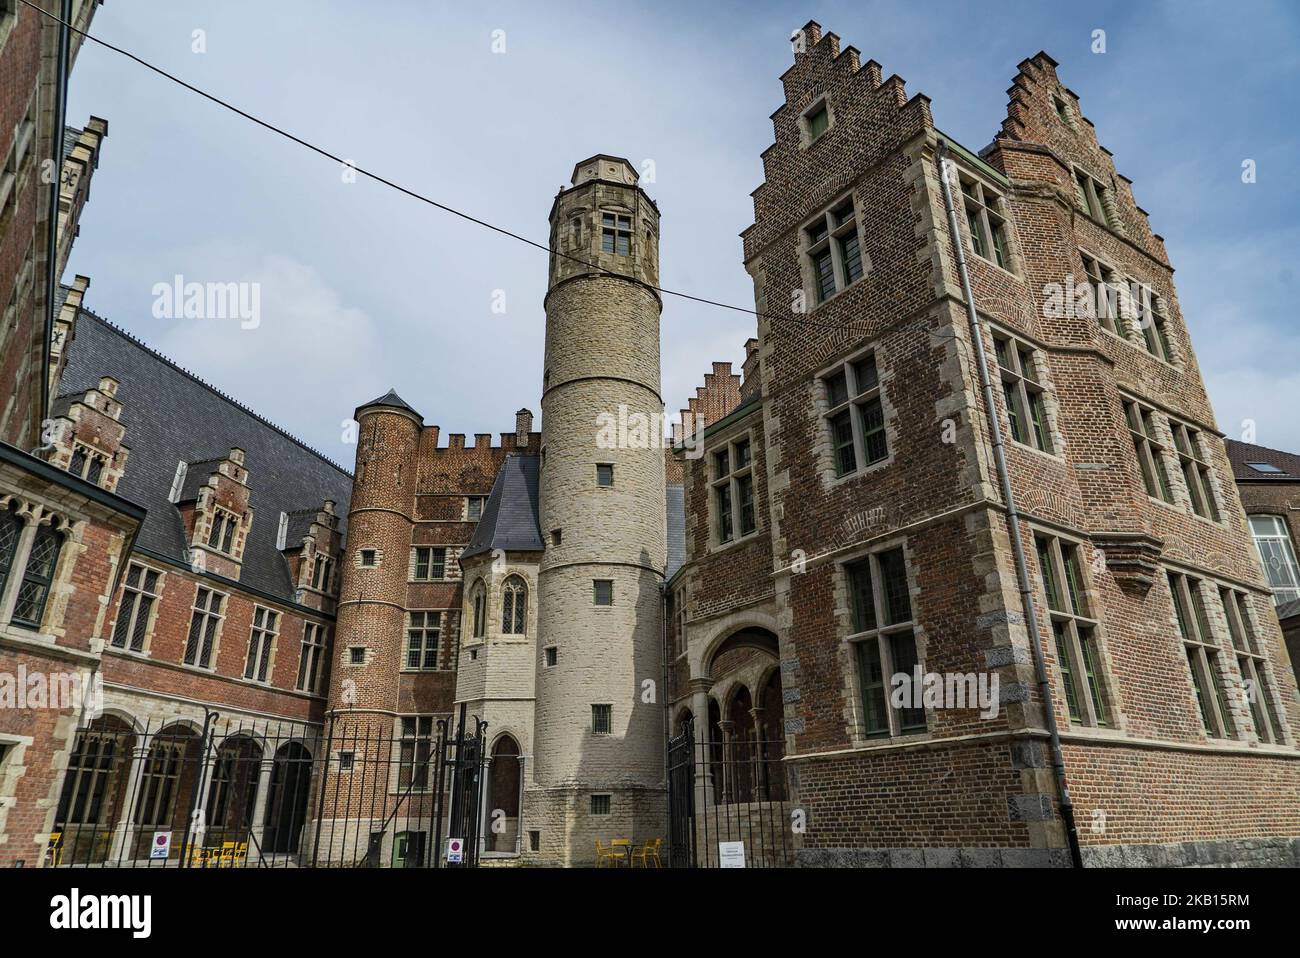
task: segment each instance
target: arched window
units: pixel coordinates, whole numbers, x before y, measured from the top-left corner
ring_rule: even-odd
[[[527,600],[527,587],[521,577],[512,574],[504,583],[502,597],[502,634],[525,635],[525,623]]]
[[[473,637],[480,638],[485,635],[486,615],[486,592],[481,579],[472,590],[471,598],[473,613]]]
[[[41,525],[37,531],[19,588],[13,614],[14,622],[39,628],[53,580],[63,540],[63,533],[54,523]]]
[[[12,504],[7,508],[0,511],[0,596],[3,596],[5,588],[12,565],[23,522],[17,517],[16,504]]]

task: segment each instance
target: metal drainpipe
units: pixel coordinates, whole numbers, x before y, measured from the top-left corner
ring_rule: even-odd
[[[972,338],[991,437],[991,445],[1007,515],[1007,520],[1036,677],[1044,707],[1050,750],[1058,788],[1061,816],[1066,828],[1066,835],[1073,867],[1083,867],[1072,802],[1069,793],[1053,697],[1040,642],[1034,598],[1020,531],[1019,516],[1008,470],[1001,428],[997,416],[981,325],[975,305],[950,185],[944,169],[948,148],[947,140],[939,139],[936,158],[951,239],[954,250]]]
[[[62,0],[62,22],[59,27],[53,139],[53,159],[55,164],[50,191],[49,216],[47,239],[48,251],[46,290],[47,306],[42,345],[42,366],[40,372],[40,421],[37,447],[44,447],[44,422],[50,412],[50,367],[52,355],[52,341],[55,324],[55,293],[58,281],[58,218],[62,177],[64,128],[66,123],[66,107],[70,35],[68,25],[72,17],[72,0]]]

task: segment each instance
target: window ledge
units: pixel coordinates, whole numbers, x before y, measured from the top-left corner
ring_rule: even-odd
[[[810,316],[833,302],[838,298],[864,281],[868,275],[865,271],[863,276],[842,288],[838,289],[828,297],[813,305],[804,315]],[[808,256],[806,252],[800,255]]]
[[[1011,438],[1010,441],[1015,448],[1026,451],[1051,460],[1062,465],[1066,464],[1066,457],[1061,453],[1049,452]]]
[[[999,265],[993,260],[971,250],[971,257],[988,267],[1011,278],[1020,283],[1026,282],[1020,275],[1004,267]]]
[[[857,479],[861,479],[876,472],[893,463],[895,454],[891,451],[890,455],[883,459],[854,470],[841,476],[835,476],[833,466],[826,474],[826,482],[825,487],[829,490]]]
[[[763,531],[763,527],[760,526],[752,532],[740,537],[724,542],[720,542],[710,546],[708,555],[712,555],[724,553],[738,547],[749,543],[758,538]]]

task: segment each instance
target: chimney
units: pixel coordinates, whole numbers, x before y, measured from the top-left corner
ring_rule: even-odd
[[[516,444],[518,448],[524,448],[527,446],[532,429],[532,425],[533,415],[529,409],[523,408],[516,412]]]

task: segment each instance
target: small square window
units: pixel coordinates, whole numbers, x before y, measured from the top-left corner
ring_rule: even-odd
[[[1270,463],[1262,462],[1247,462],[1246,465],[1250,467],[1253,471],[1265,474],[1282,474],[1283,470]]]
[[[351,751],[345,751],[338,754],[339,771],[350,771],[354,768],[355,753]]]
[[[609,487],[614,485],[614,464],[602,463],[596,465],[597,484],[601,486]]]
[[[362,549],[360,552],[360,562],[363,567],[371,568],[377,566],[377,554],[375,549]]]
[[[545,659],[544,659],[546,667],[554,667],[557,663],[558,651],[556,647],[549,647],[544,650]]]
[[[551,533],[552,544],[555,546],[559,546],[562,541],[562,529],[554,529]]]
[[[1056,95],[1052,97],[1055,110],[1059,118],[1064,122],[1069,122],[1069,116],[1067,106],[1064,100]]]
[[[466,504],[467,521],[477,522],[481,519],[486,497],[475,496],[467,497]]]
[[[816,141],[829,127],[829,114],[827,106],[824,101],[807,114],[805,118],[807,126],[809,142]]]
[[[360,665],[365,663],[366,655],[366,648],[362,646],[353,646],[348,648],[349,659],[349,663],[355,665]]]
[[[596,704],[591,706],[592,714],[592,733],[598,735],[610,735],[612,728],[612,704]]]
[[[598,606],[611,606],[613,598],[613,580],[601,579],[603,580],[593,580],[593,603]]]
[[[529,830],[529,845],[530,851],[535,852],[540,851],[540,831],[536,830]]]
[[[595,816],[608,816],[611,812],[611,795],[607,794],[591,795],[591,814]]]

